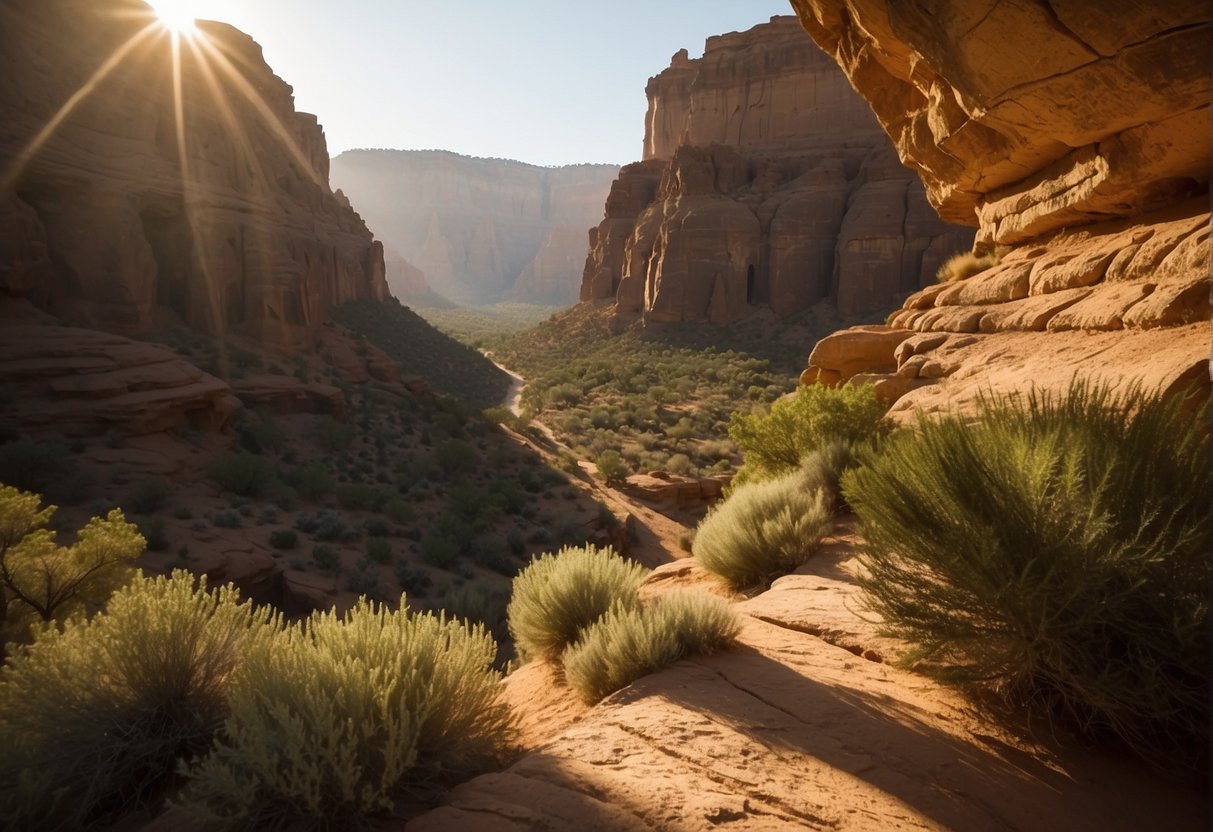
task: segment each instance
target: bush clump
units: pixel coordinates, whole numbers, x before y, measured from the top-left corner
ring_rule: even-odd
[[[961,252],[952,256],[941,265],[936,274],[937,281],[942,283],[953,282],[966,279],[999,264],[1007,249],[1000,246],[980,256],[974,252]]]
[[[71,618],[61,629],[52,626],[41,630],[33,644],[11,657],[0,673],[0,813],[13,828],[76,829],[104,821],[147,804],[174,782],[178,763],[204,751],[226,715],[224,688],[247,648],[264,643],[274,627],[267,613],[255,611],[230,585],[215,591],[183,570],[169,577],[141,578],[114,593],[104,611],[91,619]]]
[[[244,452],[224,456],[211,469],[211,478],[223,489],[243,497],[256,497],[264,495],[276,481],[276,471],[272,462],[267,458]]]
[[[586,702],[593,703],[643,676],[667,666],[688,655],[713,653],[732,643],[740,630],[740,619],[724,600],[701,591],[679,591],[660,596],[647,607],[617,605],[584,630],[581,640],[566,650],[562,658],[566,680]]]
[[[870,574],[863,582],[869,606],[883,617],[889,630],[919,646],[907,659],[931,659],[927,669],[948,681],[991,684],[1010,700],[1070,718],[1090,733],[1114,732],[1138,749],[1198,747],[1207,742],[1209,665],[1207,619],[1210,578],[1210,466],[1207,434],[1180,401],[1134,391],[1115,396],[1106,388],[1076,382],[1065,395],[991,399],[982,403],[975,421],[950,418],[924,423],[917,434],[898,438],[843,479],[847,498],[861,519],[868,542],[862,559]]]
[[[711,510],[697,528],[692,546],[693,555],[706,569],[722,578],[737,590],[768,584],[775,577],[790,572],[804,562],[831,528],[833,519],[825,489],[812,487],[806,472],[798,470],[775,479],[747,484],[733,491],[727,500]]]
[[[511,739],[510,710],[500,699],[500,675],[491,669],[497,646],[482,628],[408,610],[403,596],[396,612],[363,599],[342,618],[332,612],[312,614],[305,625],[291,626],[270,645],[258,645],[237,673],[228,697],[230,716],[210,755],[191,768],[183,803],[188,810],[230,826],[251,829],[301,822],[326,828],[346,828],[373,814],[389,812],[398,798],[490,764]]]
[[[736,413],[730,419],[728,435],[743,453],[744,464],[733,481],[734,487],[753,481],[771,478],[797,469],[808,454],[835,441],[855,445],[882,438],[891,431],[892,425],[885,416],[888,407],[878,400],[871,385],[830,387],[815,384],[801,387],[795,394],[775,402],[768,411],[750,414]]]
[[[614,606],[631,608],[637,605],[636,590],[649,572],[644,566],[625,559],[608,549],[586,546],[561,548],[556,554],[545,554],[536,559],[513,579],[512,596],[507,611],[508,627],[523,660],[539,657],[556,658],[564,648],[577,641],[582,631]]]

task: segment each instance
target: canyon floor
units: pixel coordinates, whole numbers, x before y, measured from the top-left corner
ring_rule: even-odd
[[[753,598],[736,600],[746,622],[737,647],[714,656],[689,659],[639,681],[590,708],[577,701],[543,664],[524,665],[507,680],[510,700],[520,712],[524,755],[503,771],[482,776],[455,788],[443,805],[407,823],[408,832],[447,830],[699,830],[717,828],[764,830],[1207,830],[1207,806],[1200,785],[1153,771],[1116,750],[1084,747],[1059,729],[991,718],[958,693],[890,663],[903,646],[884,637],[859,609],[854,521],[842,520],[824,547],[803,567]],[[689,559],[658,567],[647,585],[650,592],[693,584],[721,591]]]

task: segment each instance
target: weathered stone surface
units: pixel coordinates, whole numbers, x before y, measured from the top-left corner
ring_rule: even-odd
[[[1010,302],[992,308],[980,316],[979,330],[984,333],[1012,330],[1043,331],[1053,317],[1065,309],[1083,300],[1091,295],[1092,289],[1076,288]]]
[[[125,333],[149,328],[157,307],[167,307],[193,327],[214,335],[237,329],[266,343],[295,348],[307,345],[332,305],[350,299],[387,298],[382,251],[358,216],[330,191],[324,134],[313,116],[295,112],[291,88],[273,74],[252,39],[224,24],[201,23],[198,49],[181,49],[182,133],[177,137],[170,36],[147,17],[114,12],[120,3],[49,0],[21,5],[5,15],[0,67],[0,158],[7,160],[0,175],[0,247],[4,254],[3,288],[75,321]],[[71,98],[116,53],[122,58],[78,101]]]
[[[536,302],[566,304],[576,300],[585,258],[586,230],[602,220],[603,201],[620,169],[612,165],[583,164],[548,168],[505,159],[473,158],[445,151],[350,150],[332,159],[332,177],[383,242],[420,270],[436,293],[458,301],[482,302],[507,298]]]
[[[1123,319],[1126,312],[1154,290],[1154,284],[1138,281],[1130,283],[1102,285],[1085,298],[1059,312],[1050,319],[1047,325],[1048,331],[1081,330],[1117,330],[1123,328]]]
[[[14,393],[9,415],[30,433],[66,436],[96,436],[115,429],[127,434],[150,434],[181,427],[212,431],[225,429],[239,404],[227,383],[206,373],[163,347],[92,330],[33,323],[16,323],[9,317],[0,329],[0,382]]]
[[[886,373],[896,372],[897,364],[894,354],[897,346],[911,336],[911,332],[883,326],[860,326],[838,332],[818,341],[809,358],[809,367],[837,372],[843,381],[859,372]]]
[[[757,305],[787,316],[829,297],[846,316],[868,312],[928,283],[947,256],[972,244],[970,231],[941,223],[927,202],[920,183],[900,164],[864,102],[845,84],[845,77],[803,35],[792,17],[777,17],[748,31],[709,39],[703,58],[690,59],[684,51],[675,55],[671,67],[650,81],[644,164],[624,167],[607,202],[606,217],[591,236],[580,299],[615,299],[617,313],[661,321],[732,322]],[[717,239],[710,230],[713,223],[729,239]],[[708,196],[719,204],[689,203]],[[654,187],[654,172],[661,172],[661,186]],[[689,211],[697,214],[693,223],[684,222]]]
[[[1027,297],[1030,290],[1030,275],[1033,270],[1033,262],[1006,262],[992,267],[969,278],[951,284],[935,295],[935,306],[955,305],[978,305],[1002,303]]]
[[[876,0],[793,0],[793,6],[811,37],[839,63],[894,141],[902,159],[922,176],[930,201],[948,221],[980,225],[979,241],[1015,244],[1055,230],[1151,211],[1189,194],[1203,192],[1208,184],[1210,74],[1207,57],[1212,13],[1208,4],[1176,2],[1157,4],[1118,3],[1094,13],[1082,2],[1039,0],[1012,4],[953,0],[928,6]]]
[[[621,489],[632,496],[647,502],[660,503],[671,503],[677,506],[700,505],[710,505],[719,500],[728,482],[728,478],[698,477],[689,477],[670,474],[666,472],[652,472],[645,474],[630,475]]]

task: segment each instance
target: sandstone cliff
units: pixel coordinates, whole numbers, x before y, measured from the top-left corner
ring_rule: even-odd
[[[756,304],[788,315],[831,296],[842,314],[851,315],[890,305],[893,299],[926,285],[949,254],[971,245],[972,231],[942,223],[928,205],[920,181],[898,161],[867,104],[856,95],[832,61],[807,39],[794,17],[777,17],[748,31],[709,38],[702,58],[690,59],[685,49],[674,55],[671,66],[649,81],[643,162],[625,167],[611,189],[602,223],[592,232],[580,295],[582,300],[615,299],[619,314],[643,314],[646,320],[732,322]]]
[[[1055,0],[1013,4],[944,2],[928,13],[917,6],[873,0],[793,0],[806,30],[843,68],[892,136],[903,160],[922,174],[929,198],[946,218],[978,226],[978,248],[1008,247],[999,264],[954,285],[933,285],[910,297],[885,327],[843,331],[817,344],[802,380],[836,383],[852,378],[874,381],[900,414],[962,405],[987,390],[1065,386],[1075,374],[1173,389],[1194,382],[1208,386],[1209,298],[1210,9],[1206,3],[1116,4],[1094,13],[1081,4]]]
[[[209,22],[180,47],[180,109],[175,104],[172,40],[140,2],[46,0],[0,7],[0,294],[24,297],[68,320],[114,331],[137,332],[154,326],[166,309],[197,330],[215,335],[238,330],[268,345],[297,348],[310,343],[333,305],[355,299],[387,299],[382,250],[357,214],[330,191],[324,134],[314,116],[294,111],[292,88],[272,73],[255,41],[229,26]]]
[[[435,291],[454,300],[480,302],[503,299],[566,304],[576,300],[581,267],[584,261],[586,230],[601,218],[601,204],[618,168],[608,165],[579,165],[545,168],[509,160],[472,158],[444,151],[357,150],[344,153],[332,159],[333,178],[385,243],[418,268]]]

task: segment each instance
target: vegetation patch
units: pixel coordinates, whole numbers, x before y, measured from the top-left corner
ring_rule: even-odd
[[[1143,753],[1199,754],[1207,743],[1209,666],[1207,614],[1210,579],[1210,464],[1207,432],[1178,399],[1137,392],[1114,395],[1105,388],[1077,383],[1064,396],[1035,395],[987,400],[973,421],[949,418],[923,423],[917,433],[898,436],[843,479],[845,494],[864,524],[865,597],[892,633],[917,645],[906,661],[930,660],[923,668],[948,681],[992,687],[1011,701],[1068,721],[1093,734],[1112,732]]]

